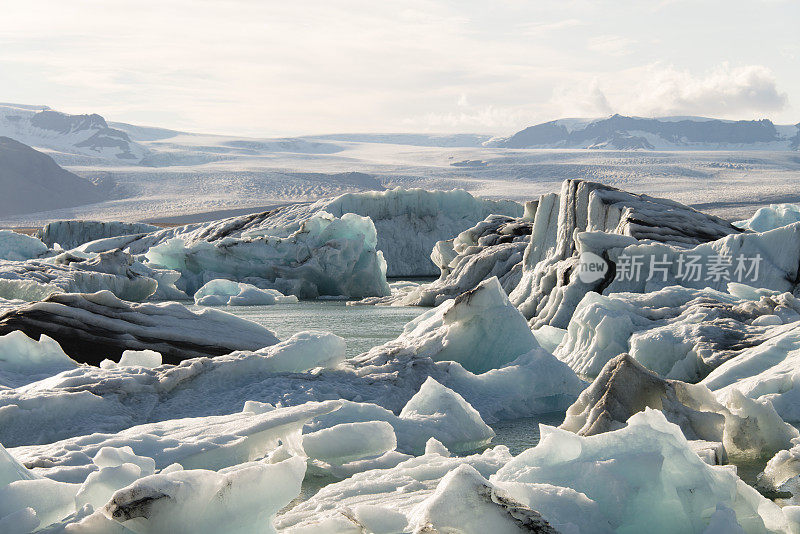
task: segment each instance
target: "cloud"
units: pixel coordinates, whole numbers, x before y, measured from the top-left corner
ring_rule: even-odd
[[[563,85],[556,87],[549,105],[554,111],[554,117],[560,118],[567,117],[595,117],[608,115],[612,113],[613,109],[608,100],[606,95],[601,88],[598,79],[594,77],[586,87],[579,84]]]
[[[759,65],[733,67],[725,62],[703,74],[695,75],[688,71],[656,63],[643,67],[594,78],[586,82],[560,86],[555,89],[549,104],[557,116],[598,117],[615,113],[640,116],[698,115],[737,119],[766,116],[786,108],[788,104],[788,94],[779,90],[773,73],[766,67]]]
[[[620,107],[632,113],[642,115],[687,115],[696,114],[737,117],[747,114],[770,113],[784,109],[788,102],[787,94],[779,90],[774,76],[770,69],[760,65],[733,67],[727,63],[723,63],[708,73],[698,76],[671,66],[651,65],[638,74],[639,81],[632,92],[619,101]]]

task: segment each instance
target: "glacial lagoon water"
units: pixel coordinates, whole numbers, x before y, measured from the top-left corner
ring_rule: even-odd
[[[280,304],[269,306],[228,306],[216,308],[264,325],[271,330],[283,341],[298,332],[311,329],[331,332],[344,338],[347,344],[347,356],[352,357],[395,338],[402,332],[405,324],[431,308],[413,307],[362,306],[347,306],[344,300],[317,300],[288,304]],[[491,425],[497,435],[490,446],[501,444],[508,446],[512,454],[518,454],[524,450],[537,444],[539,440],[539,423],[556,426],[563,421],[565,414],[555,413],[529,418],[499,422]],[[195,309],[203,308],[197,305]]]

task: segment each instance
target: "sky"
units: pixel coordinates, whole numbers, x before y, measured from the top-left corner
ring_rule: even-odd
[[[202,132],[255,136],[272,136],[351,132],[465,132],[507,135],[532,124],[564,117],[599,117],[617,113],[642,116],[699,115],[732,119],[768,118],[779,124],[800,123],[800,2],[796,0],[595,0],[393,1],[281,0],[135,0],[0,0],[0,102],[43,105],[69,113],[99,113],[109,120]]]

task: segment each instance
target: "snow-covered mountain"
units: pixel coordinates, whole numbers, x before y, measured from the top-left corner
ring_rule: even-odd
[[[148,150],[140,144],[132,140],[128,134],[122,130],[110,127],[103,117],[96,114],[72,115],[56,111],[44,106],[35,106],[11,104],[0,104],[0,134],[49,153],[63,164],[102,161],[137,163],[147,154]]]
[[[800,125],[775,125],[768,119],[731,121],[699,117],[679,117],[645,118],[616,115],[600,119],[563,119],[544,123],[529,127],[507,138],[496,138],[488,142],[487,146],[507,148],[576,148],[630,150],[642,149],[647,150],[797,150],[800,145]]]
[[[7,216],[35,211],[58,209],[100,202],[107,199],[104,189],[62,168],[50,157],[8,137],[0,137],[0,214]]]

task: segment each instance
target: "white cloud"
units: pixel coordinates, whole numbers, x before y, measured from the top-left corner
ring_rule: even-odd
[[[732,67],[727,63],[723,63],[706,74],[698,75],[670,66],[652,65],[633,75],[639,80],[628,94],[618,100],[620,108],[633,114],[644,115],[707,115],[742,118],[747,115],[759,114],[763,115],[782,110],[788,103],[788,94],[779,90],[773,73],[766,67],[759,65]]]

